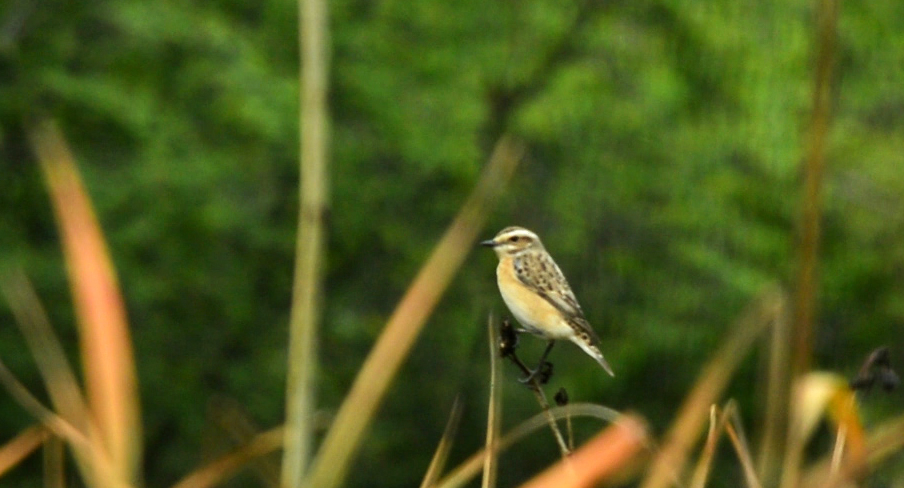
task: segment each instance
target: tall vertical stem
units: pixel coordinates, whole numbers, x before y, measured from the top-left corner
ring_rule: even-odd
[[[816,5],[818,54],[816,60],[812,113],[806,154],[802,169],[804,177],[800,229],[800,241],[798,250],[799,270],[797,281],[797,300],[794,316],[795,335],[792,366],[796,377],[809,368],[815,324],[815,294],[817,287],[817,271],[822,210],[821,200],[826,142],[830,120],[832,79],[834,63],[838,0],[818,0]]]
[[[290,320],[285,442],[281,482],[282,488],[297,488],[301,485],[306,465],[311,456],[312,444],[312,421],[314,406],[314,388],[316,368],[316,352],[320,291],[320,269],[324,238],[324,218],[327,212],[327,183],[326,168],[328,140],[327,97],[328,49],[327,16],[326,5],[323,0],[299,0],[299,37],[301,61],[300,84],[300,176],[299,212],[292,308]]]
[[[817,276],[822,210],[821,196],[825,161],[825,149],[830,121],[832,80],[835,57],[838,8],[838,0],[816,0],[814,7],[817,24],[817,50],[811,119],[808,137],[808,146],[802,169],[804,176],[800,228],[798,288],[794,317],[794,338],[792,350],[792,379],[798,379],[810,368],[815,326],[815,298],[818,285]],[[792,420],[788,426],[788,432],[780,486],[786,488],[797,486],[804,445],[800,427]],[[793,403],[793,391],[789,398]],[[789,405],[789,411],[793,411],[793,405]]]

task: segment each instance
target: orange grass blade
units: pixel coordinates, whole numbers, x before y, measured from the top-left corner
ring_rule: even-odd
[[[263,430],[256,423],[240,402],[229,397],[219,396],[211,400],[208,406],[208,418],[213,427],[210,435],[215,437],[204,440],[204,445],[224,449],[216,453],[222,453],[240,446],[246,445]],[[280,459],[274,456],[256,458],[249,466],[256,476],[261,487],[277,488],[280,484]],[[213,459],[218,455],[208,455],[205,450],[202,454],[204,459]]]
[[[226,455],[193,472],[175,484],[172,488],[208,488],[214,486],[223,481],[254,459],[268,454],[282,447],[284,436],[284,428],[280,426],[257,435],[245,445]]]
[[[647,441],[647,429],[641,418],[630,415],[624,415],[614,424],[589,441],[564,460],[557,463],[523,485],[522,488],[579,488],[596,486],[617,475],[645,449]]]
[[[67,144],[57,127],[52,122],[44,121],[30,129],[30,139],[45,175],[60,230],[78,319],[80,340],[89,404],[119,482],[129,483],[137,480],[141,442],[138,395],[132,348],[126,321],[126,314],[114,271],[101,230]]]
[[[714,404],[728,383],[731,376],[762,331],[766,329],[782,311],[785,302],[782,293],[773,291],[764,295],[748,308],[736,323],[728,339],[705,367],[699,379],[682,406],[676,419],[665,436],[663,446],[654,460],[643,483],[641,488],[663,488],[679,479],[683,470],[690,451],[700,435],[707,419],[710,406]]]
[[[518,425],[501,438],[494,446],[496,454],[501,453],[510,446],[539,429],[548,425],[547,413],[555,419],[560,419],[570,415],[574,418],[583,417],[590,417],[614,423],[620,422],[623,417],[619,412],[601,405],[586,403],[576,403],[560,407],[554,407],[545,412],[539,413]],[[463,486],[479,473],[483,466],[484,460],[488,454],[486,450],[482,449],[471,456],[461,464],[451,470],[449,474],[439,481],[435,486],[439,488],[457,488]],[[644,445],[648,450],[652,450],[651,441],[648,437]]]
[[[40,425],[36,425],[28,428],[23,431],[4,445],[0,447],[0,477],[1,477],[44,443],[50,436],[50,431],[44,426]]]
[[[433,309],[471,249],[491,207],[507,183],[521,156],[522,148],[504,137],[497,144],[489,162],[475,188],[397,306],[380,337],[365,361],[348,394],[344,400],[312,464],[306,485],[321,488],[334,488],[342,483],[347,474],[352,457],[357,451],[365,430],[369,425],[391,382]]]

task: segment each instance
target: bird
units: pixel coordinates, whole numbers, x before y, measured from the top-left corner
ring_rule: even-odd
[[[570,340],[597,361],[608,374],[614,377],[614,373],[600,350],[600,340],[586,319],[584,313],[562,271],[545,248],[537,234],[523,227],[511,226],[500,230],[493,239],[483,241],[479,244],[493,249],[499,260],[496,270],[497,284],[504,302],[524,330],[547,341],[547,345],[537,368],[521,381],[528,382],[540,371],[556,340]]]

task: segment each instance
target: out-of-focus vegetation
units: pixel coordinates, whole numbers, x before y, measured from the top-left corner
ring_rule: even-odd
[[[319,420],[325,428],[398,299],[472,187],[497,138],[509,132],[526,146],[526,154],[485,234],[514,223],[537,230],[569,278],[618,376],[613,381],[570,344],[556,347],[554,385],[567,387],[570,398],[639,412],[658,433],[669,424],[695,376],[746,304],[775,283],[794,290],[800,161],[804,156],[816,46],[810,2],[667,2],[351,2],[330,2],[332,53],[330,199],[318,384]],[[24,134],[30,119],[52,114],[73,146],[119,273],[135,346],[144,428],[144,477],[148,486],[165,486],[231,446],[230,414],[269,428],[283,420],[287,332],[297,211],[298,105],[297,5],[293,2],[152,2],[129,0],[72,3],[7,1],[0,12],[0,269],[21,265],[34,282],[54,325],[75,358],[76,330],[57,233],[41,176]],[[904,3],[881,0],[840,4],[832,118],[824,179],[824,214],[813,364],[851,377],[869,351],[882,344],[890,346],[892,364],[904,364],[904,212]],[[349,486],[411,486],[424,474],[455,397],[462,393],[464,411],[450,460],[459,460],[483,444],[488,368],[484,336],[487,312],[505,313],[494,284],[492,253],[475,252],[459,273],[404,365],[353,466]],[[514,485],[558,457],[556,444],[542,433],[512,447],[499,461],[499,486]],[[0,306],[0,357],[35,392],[42,384],[5,303]],[[728,388],[746,422],[759,420],[765,355],[748,359]],[[537,413],[536,404],[507,368],[503,429]],[[889,396],[870,394],[861,402],[866,427],[901,411],[901,391]],[[33,423],[14,401],[0,401],[0,442]],[[17,486],[40,486],[40,458],[36,455],[5,478]],[[725,455],[712,475],[714,486],[735,484],[740,468]],[[876,485],[902,483],[901,461],[873,474]],[[579,439],[599,426],[575,422]],[[524,337],[522,348],[540,353],[540,342]],[[249,477],[234,480],[234,487],[257,481]]]

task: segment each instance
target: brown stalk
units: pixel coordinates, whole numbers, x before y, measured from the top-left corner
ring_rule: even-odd
[[[550,405],[541,386],[542,386],[540,381],[536,376],[530,379],[528,386],[534,395],[541,409],[541,412],[546,418],[551,431],[556,441],[563,459],[567,457],[571,452],[571,450],[566,443],[556,419],[550,412]],[[531,372],[518,358],[513,352],[509,357],[520,367],[525,374],[529,376]]]
[[[491,313],[488,319],[488,331],[490,362],[490,388],[485,445],[485,450],[488,454],[484,457],[483,475],[481,488],[492,488],[496,486],[497,474],[497,446],[500,435],[502,396],[502,370],[499,366],[498,343],[494,321]]]
[[[831,116],[831,93],[835,59],[838,12],[838,0],[815,0],[814,5],[816,20],[816,44],[817,48],[813,90],[812,108],[805,160],[801,162],[804,177],[800,226],[800,243],[798,249],[799,269],[797,281],[797,300],[794,315],[795,333],[791,365],[793,378],[800,378],[810,369],[815,323],[815,297],[818,286],[817,274],[822,213],[822,189],[826,144]],[[800,439],[795,438],[796,428],[788,424],[785,444],[791,448],[786,449],[783,461],[781,487],[798,486],[801,459],[799,453],[790,450],[800,445]]]
[[[825,151],[830,120],[832,81],[834,65],[838,9],[837,0],[815,0],[815,13],[817,20],[817,49],[813,93],[812,108],[806,157],[802,163],[804,177],[802,206],[800,219],[801,231],[800,244],[798,250],[799,265],[797,302],[794,314],[795,336],[792,367],[796,377],[804,374],[809,368],[811,358],[815,324],[815,294],[818,284],[816,275],[819,255],[819,246],[822,211],[822,185],[825,162]]]
[[[543,414],[545,416],[559,448],[563,459],[568,457],[571,452],[562,434],[556,419],[550,412],[550,406],[543,391],[540,387],[536,378],[534,378],[530,389],[534,393]]]

